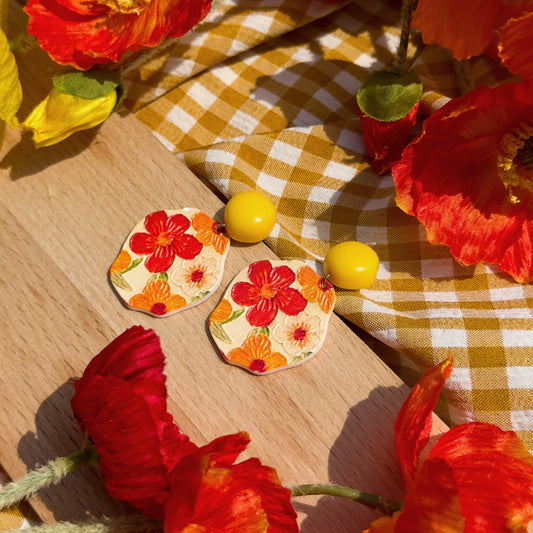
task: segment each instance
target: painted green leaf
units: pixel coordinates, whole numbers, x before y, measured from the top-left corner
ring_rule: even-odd
[[[250,336],[259,334],[264,335],[268,337],[270,336],[270,330],[267,326],[264,326],[260,327],[254,328],[250,330],[247,336],[249,337]]]
[[[223,327],[221,323],[217,322],[213,322],[215,323],[210,324],[210,328],[212,335],[223,342],[227,344],[231,344],[232,342],[231,338],[228,336]]]
[[[169,277],[167,272],[160,272],[162,273],[158,273],[151,275],[147,281],[147,283],[153,282],[159,280],[169,281]]]
[[[391,72],[378,71],[369,75],[363,83],[357,93],[357,102],[361,110],[374,119],[386,122],[398,121],[405,116],[419,100],[422,94],[422,85],[416,72],[410,71],[400,76]]]
[[[224,324],[232,321],[236,319],[244,313],[244,309],[240,309],[235,311],[227,318],[219,323]]]
[[[113,91],[117,89],[121,81],[119,73],[115,71],[104,70],[84,71],[71,71],[58,75],[53,78],[53,83],[56,89],[62,92],[87,99],[93,99],[105,97]]]
[[[112,283],[116,286],[120,288],[128,291],[132,291],[133,290],[131,286],[119,272],[113,272],[110,276]]]
[[[136,258],[138,259],[133,260],[131,264],[126,269],[122,271],[122,274],[126,273],[132,270],[138,266],[143,260],[143,258]]]
[[[210,292],[211,291],[203,291],[201,292],[192,298],[191,299],[189,303],[190,304],[197,302],[201,300],[207,296]]]

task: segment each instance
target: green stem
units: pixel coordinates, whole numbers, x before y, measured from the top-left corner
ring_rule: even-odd
[[[394,500],[388,499],[376,494],[369,493],[348,487],[332,484],[303,484],[291,487],[293,497],[294,496],[319,495],[329,495],[343,497],[351,499],[369,507],[379,510],[384,514],[391,515],[402,508],[402,504]]]
[[[397,56],[393,67],[392,72],[398,75],[404,74],[410,34],[411,21],[413,13],[417,6],[418,0],[403,0],[401,12],[402,22],[400,41],[397,51]]]
[[[93,446],[88,445],[83,448],[66,457],[57,458],[37,469],[30,472],[20,479],[6,484],[0,491],[0,510],[11,506],[30,496],[40,489],[45,488],[60,481],[69,473],[89,464],[97,464],[97,453]]]
[[[100,521],[94,521],[81,523],[61,522],[56,524],[37,526],[24,530],[30,533],[132,533],[136,532],[149,533],[161,533],[163,530],[163,525],[161,521],[141,515],[131,515],[122,517],[103,519]],[[19,533],[19,530],[12,530],[5,533]]]

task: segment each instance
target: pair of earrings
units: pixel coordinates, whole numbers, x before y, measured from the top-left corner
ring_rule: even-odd
[[[302,261],[260,260],[251,264],[234,278],[209,318],[209,330],[224,359],[255,374],[265,374],[297,365],[307,360],[319,350],[325,340],[328,324],[335,305],[335,286],[346,289],[359,289],[367,287],[375,280],[379,260],[373,249],[359,242],[347,241],[332,247],[325,256],[323,277]],[[231,239],[247,243],[259,242],[269,235],[276,221],[275,207],[269,199],[253,190],[236,194],[228,202],[224,211],[224,224],[220,224],[203,212],[194,208],[153,212],[140,221],[128,235],[120,252],[109,270],[110,281],[125,306],[158,317],[168,316],[203,302],[219,287]]]

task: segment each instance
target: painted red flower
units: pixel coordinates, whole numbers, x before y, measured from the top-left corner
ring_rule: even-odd
[[[181,460],[171,475],[171,491],[165,508],[164,533],[290,533],[299,531],[295,513],[290,501],[291,491],[281,486],[276,470],[262,464],[256,457],[235,464],[235,460],[244,450],[249,442],[249,436],[243,432],[237,434],[220,437]]]
[[[289,287],[295,280],[295,273],[286,264],[274,267],[267,259],[250,264],[248,271],[248,278],[250,282],[238,282],[233,286],[231,294],[233,299],[237,304],[249,307],[246,317],[250,325],[258,327],[271,325],[280,310],[288,315],[296,315],[305,309],[307,302],[303,296],[296,289]]]
[[[25,10],[29,16],[28,31],[37,38],[41,47],[58,63],[72,65],[81,70],[86,70],[94,66],[119,61],[126,51],[134,51],[147,47],[156,47],[166,39],[181,36],[187,32],[206,16],[211,7],[211,0],[91,0],[84,2],[80,0],[29,0]]]
[[[159,339],[153,331],[135,325],[119,336],[98,354],[87,366],[82,377],[74,382],[75,393],[71,401],[72,408],[82,430],[87,432],[98,453],[98,460],[108,492],[114,497],[128,502],[144,513],[157,518],[163,518],[163,508],[170,489],[168,474],[184,456],[195,451],[197,447],[180,431],[167,411],[164,366],[164,356],[161,350]]]
[[[396,202],[401,209],[417,218],[426,228],[428,239],[431,243],[448,245],[454,258],[467,265],[483,262],[497,265],[519,282],[528,283],[533,280],[533,82],[520,82],[503,85],[494,89],[482,87],[452,100],[424,122],[423,131],[404,151],[401,159],[392,170],[397,195]]]
[[[151,272],[157,273],[167,271],[171,266],[176,256],[186,259],[192,259],[200,253],[203,246],[194,236],[186,233],[191,224],[188,218],[180,213],[169,216],[163,211],[157,211],[146,216],[144,225],[148,233],[136,233],[131,236],[129,245],[132,251],[141,255],[148,255],[145,262],[146,268]]]
[[[432,423],[432,414],[437,398],[452,370],[452,360],[449,358],[426,373],[414,388],[400,411],[395,424],[396,448],[407,491],[403,509],[392,517],[379,518],[366,533],[425,533],[429,531],[494,533],[499,532],[526,532],[528,523],[533,519],[533,458],[514,432],[506,432],[491,424],[471,423],[455,426],[439,438],[425,460],[421,461],[421,452],[428,442]]]

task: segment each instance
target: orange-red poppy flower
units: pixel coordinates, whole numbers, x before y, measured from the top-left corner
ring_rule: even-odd
[[[221,225],[203,212],[199,212],[192,216],[191,221],[193,227],[197,232],[196,238],[205,246],[212,245],[219,254],[224,254],[230,242],[228,237],[221,231],[217,228]]]
[[[530,2],[520,1],[516,2],[497,0],[470,0],[466,3],[462,0],[446,0],[446,2],[437,2],[433,0],[419,0],[412,21],[412,26],[420,30],[425,43],[440,45],[451,50],[456,59],[464,59],[487,52],[491,55],[495,55],[499,29],[511,19],[516,19],[528,13],[533,11],[533,6]],[[529,45],[525,49],[519,50],[519,53],[528,53]]]
[[[279,352],[272,352],[272,344],[268,336],[261,334],[255,334],[247,337],[241,346],[231,350],[224,357],[229,361],[247,368],[251,371],[259,374],[271,371],[287,365],[287,360],[284,355]]]
[[[119,61],[126,51],[134,51],[147,47],[156,47],[166,39],[181,36],[187,32],[206,16],[211,7],[211,0],[90,0],[86,2],[79,0],[29,0],[25,10],[29,16],[28,31],[37,38],[41,47],[58,63],[72,65],[81,70],[86,70],[94,66]]]
[[[420,454],[428,442],[432,423],[432,413],[441,389],[452,371],[452,359],[448,358],[425,374],[414,388],[400,411],[395,424],[396,448],[407,492],[403,508],[392,517],[379,518],[366,533],[426,533],[431,530],[450,533],[469,532],[495,533],[500,532],[526,532],[528,523],[533,519],[533,458],[514,432],[502,430],[492,424],[472,423],[455,426],[439,438],[424,461]]]
[[[177,256],[185,259],[192,259],[200,253],[203,246],[193,235],[185,233],[191,225],[189,219],[180,213],[169,216],[163,211],[157,211],[145,216],[144,226],[148,233],[141,232],[133,234],[130,239],[130,247],[132,251],[140,255],[147,255],[145,266],[151,272],[157,273],[168,271]]]
[[[168,475],[185,455],[194,452],[197,448],[179,429],[174,423],[171,415],[167,412],[164,367],[164,356],[161,350],[159,339],[153,331],[134,326],[124,332],[93,358],[86,368],[81,378],[74,382],[75,393],[71,401],[72,408],[82,430],[86,431],[93,442],[98,454],[98,463],[104,477],[106,488],[113,497],[126,501],[148,515],[163,519],[163,510],[170,488]]]
[[[295,513],[290,501],[291,491],[281,486],[276,470],[262,464],[257,458],[251,458],[239,463],[235,464],[236,459],[244,450],[249,442],[249,436],[242,432],[237,434],[223,436],[202,447],[182,460],[171,474],[171,491],[165,508],[164,533],[296,533],[298,529]]]
[[[399,207],[407,213],[415,216],[425,226],[430,243],[448,245],[452,255],[462,263],[468,265],[484,262],[497,265],[519,282],[529,283],[533,278],[533,82],[522,82],[503,85],[494,89],[482,87],[452,100],[424,122],[422,133],[404,150],[401,160],[392,169]]]
[[[249,307],[246,313],[246,317],[250,325],[259,327],[271,325],[279,310],[289,315],[296,315],[305,309],[307,302],[300,292],[289,286],[297,279],[294,272],[288,265],[280,265],[275,267],[267,260],[262,260],[251,264],[248,270],[248,278],[251,282],[237,282],[232,289],[232,298],[237,304]]]
[[[183,307],[187,304],[185,298],[178,294],[172,294],[170,284],[164,280],[159,279],[149,282],[143,289],[142,292],[131,297],[128,303],[130,307],[141,309],[157,316],[165,315]]]

